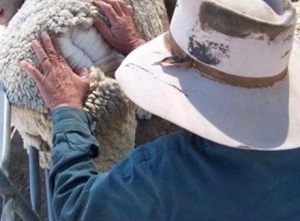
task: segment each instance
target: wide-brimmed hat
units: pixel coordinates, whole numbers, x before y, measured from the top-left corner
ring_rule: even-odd
[[[117,80],[126,94],[138,105],[150,112],[178,125],[198,135],[218,143],[233,147],[266,150],[275,150],[300,147],[300,40],[293,37],[296,19],[296,13],[291,2],[287,0],[268,1],[259,0],[243,1],[221,0],[178,0],[169,31],[140,47],[127,56],[116,73]]]

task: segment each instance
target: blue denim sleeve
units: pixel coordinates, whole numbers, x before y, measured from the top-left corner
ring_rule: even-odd
[[[98,143],[91,131],[91,120],[88,114],[79,109],[68,107],[59,107],[53,111],[53,128],[54,132],[52,154],[52,166],[49,179],[52,197],[52,203],[55,219],[60,221],[85,220],[117,221],[152,220],[161,220],[158,217],[162,215],[151,176],[149,176],[147,165],[144,159],[142,150],[133,152],[129,157],[115,166],[112,170],[105,173],[99,174],[95,165],[92,160],[98,153]]]

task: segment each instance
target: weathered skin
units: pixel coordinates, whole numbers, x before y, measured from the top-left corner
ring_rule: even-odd
[[[22,5],[24,2],[24,0],[0,0],[0,24],[3,25],[7,25],[7,24],[9,21],[14,15],[17,11]]]

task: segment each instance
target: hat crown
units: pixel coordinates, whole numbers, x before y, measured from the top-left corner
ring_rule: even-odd
[[[284,11],[286,3],[286,0],[250,0],[252,1],[246,0],[238,0],[240,1],[232,0],[216,0],[219,4],[226,8],[231,9],[252,17],[266,21],[270,21],[271,22],[275,20],[280,18],[280,16]]]
[[[280,0],[242,0],[238,1],[234,0],[178,0],[177,4],[170,27],[170,32],[177,45],[188,55],[194,60],[224,73],[235,76],[256,79],[274,77],[286,70],[289,62],[289,58],[292,46],[296,17],[296,13],[290,1]]]

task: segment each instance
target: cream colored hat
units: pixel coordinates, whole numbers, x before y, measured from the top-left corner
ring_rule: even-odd
[[[127,95],[137,104],[148,111],[180,126],[207,139],[232,147],[267,150],[286,149],[300,147],[300,41],[294,37],[294,28],[296,20],[296,13],[290,1],[280,0],[269,1],[257,0],[178,0],[169,31],[135,50],[126,58],[116,73],[116,78]]]

